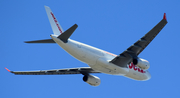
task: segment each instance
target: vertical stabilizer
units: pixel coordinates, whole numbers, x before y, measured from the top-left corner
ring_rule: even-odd
[[[51,10],[48,6],[45,6],[45,9],[50,22],[54,35],[59,35],[63,33],[64,32],[61,26],[55,16]]]

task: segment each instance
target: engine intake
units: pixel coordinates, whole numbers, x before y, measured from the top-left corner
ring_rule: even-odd
[[[133,64],[137,66],[142,69],[146,70],[149,69],[150,65],[150,64],[147,60],[140,58],[136,58],[138,59],[133,59]]]
[[[99,86],[101,82],[100,78],[97,77],[92,75],[84,75],[83,80],[85,82],[93,86]]]

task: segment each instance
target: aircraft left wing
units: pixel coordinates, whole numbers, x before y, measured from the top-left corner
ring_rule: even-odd
[[[132,45],[126,50],[122,53],[120,54],[112,60],[110,62],[121,67],[127,67],[127,63],[128,65],[132,60],[133,59],[139,58],[137,57],[148,45],[156,36],[163,28],[167,23],[166,14],[164,13],[163,19],[153,28],[145,35]]]
[[[9,69],[5,68],[6,70],[16,75],[60,75],[75,74],[81,74],[85,75],[91,73],[101,73],[101,72],[93,70],[91,67],[82,67],[78,68],[74,68],[60,69],[49,70],[45,70],[31,71],[10,71]]]

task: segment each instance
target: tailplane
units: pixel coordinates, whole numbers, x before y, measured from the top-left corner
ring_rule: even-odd
[[[76,29],[78,26],[79,25],[75,24],[63,33],[56,38],[58,38],[65,43],[67,43],[67,42],[69,38]],[[57,43],[52,39],[43,39],[45,40],[41,40],[29,41],[25,41],[25,43]]]
[[[52,39],[45,39],[43,40],[39,40],[29,41],[25,41],[25,43],[57,43]]]

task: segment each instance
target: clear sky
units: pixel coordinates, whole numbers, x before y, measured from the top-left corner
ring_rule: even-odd
[[[178,0],[130,0],[0,0],[0,29],[1,33],[0,42],[1,46],[0,51],[0,98],[81,98],[133,98],[131,97],[140,98],[169,97],[176,98],[180,97],[179,91],[180,91],[180,75],[179,71],[180,67],[179,63],[180,47],[179,39],[180,35],[180,1]],[[4,66],[14,71],[35,70],[59,69],[63,68],[84,67],[89,66],[72,57],[68,54],[56,44],[27,44],[23,42],[25,41],[51,38],[49,36],[52,32],[44,7],[45,4],[51,8],[64,30],[66,30],[76,23],[79,26],[70,38],[96,47],[113,53],[117,55],[121,53],[145,34],[157,24],[163,17],[164,11],[167,15],[167,19],[168,23],[159,34],[139,56],[149,61],[151,65],[149,70],[152,76],[151,80],[145,81],[135,81],[125,77],[102,74],[93,74],[101,78],[101,84],[97,87],[93,87],[82,81],[83,75],[70,75],[36,76],[14,75],[5,70]]]

